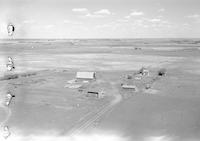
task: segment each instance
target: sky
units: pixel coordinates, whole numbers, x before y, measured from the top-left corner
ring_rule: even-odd
[[[10,38],[7,34],[7,25],[10,23],[14,24],[16,29],[14,34],[14,38],[58,38],[56,39],[65,38],[200,38],[200,0],[0,0],[0,38]]]

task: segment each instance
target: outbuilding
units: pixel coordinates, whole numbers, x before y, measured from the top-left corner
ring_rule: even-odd
[[[96,73],[94,72],[77,72],[76,77],[76,79],[95,79],[96,77]]]

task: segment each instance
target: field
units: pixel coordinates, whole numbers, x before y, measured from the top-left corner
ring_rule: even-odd
[[[0,40],[0,123],[1,127],[8,126],[11,134],[7,139],[9,141],[35,141],[39,140],[50,141],[58,140],[63,141],[69,140],[78,141],[91,141],[95,140],[116,141],[199,141],[200,139],[200,39],[106,39],[80,40],[76,39],[72,40],[50,40]],[[65,87],[68,82],[76,78],[76,71],[92,71],[96,72],[96,79],[83,82],[84,81],[80,80],[81,88],[69,88]],[[11,72],[6,71],[7,56],[11,56],[14,60],[16,69]],[[138,70],[143,67],[149,69],[149,76],[141,76],[141,79],[135,79]],[[9,106],[4,105],[5,96],[9,92],[14,95]],[[95,95],[88,95],[87,91],[104,91],[103,97],[99,98]],[[122,84],[137,85],[137,91],[122,88]],[[166,69],[166,76],[158,76],[158,71],[163,68]],[[3,140],[1,128],[0,132],[0,140]],[[152,88],[145,88],[148,84]]]

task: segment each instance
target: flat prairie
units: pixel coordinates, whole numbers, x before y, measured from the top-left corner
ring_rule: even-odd
[[[93,141],[95,140],[116,141],[200,141],[200,44],[199,39],[94,39],[56,40],[0,40],[0,123],[1,127],[0,134],[0,140],[3,139],[3,126],[8,126],[11,134],[7,139],[9,141],[52,141],[56,140],[63,141]],[[77,84],[80,85],[80,88],[70,88],[66,87],[70,80],[76,79],[76,71],[91,71],[96,73],[96,80],[78,80]],[[6,69],[6,65],[8,56],[12,57],[15,65],[15,69],[9,73]],[[143,67],[150,71],[148,76],[140,76],[137,71]],[[5,106],[5,98],[7,93],[14,95],[9,106]],[[123,89],[121,84],[133,85],[137,87],[137,91],[130,89]],[[103,97],[86,93],[89,91],[103,93]],[[164,68],[167,75],[159,76],[158,71]]]

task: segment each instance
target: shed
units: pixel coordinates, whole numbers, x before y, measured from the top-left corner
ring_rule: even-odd
[[[77,72],[76,77],[78,79],[95,79],[96,77],[96,73],[94,72]]]
[[[142,75],[149,76],[149,70],[146,68],[142,67],[139,71],[138,73]]]

